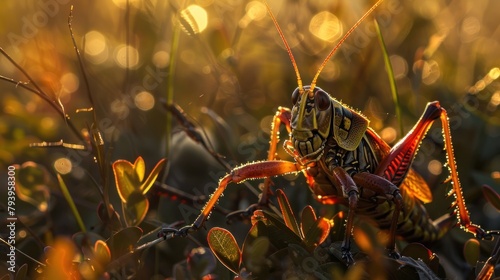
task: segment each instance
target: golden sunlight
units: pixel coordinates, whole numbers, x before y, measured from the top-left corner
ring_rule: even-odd
[[[184,23],[188,23],[190,30],[184,30],[188,33],[194,32],[194,34],[200,33],[205,30],[208,24],[208,16],[206,10],[200,6],[196,5],[191,5],[181,11],[180,14],[181,18],[184,20],[183,27],[187,29]]]
[[[324,41],[332,42],[338,39],[342,34],[342,24],[340,20],[333,14],[327,11],[322,11],[314,16],[311,20],[309,26],[309,31],[315,36]]]

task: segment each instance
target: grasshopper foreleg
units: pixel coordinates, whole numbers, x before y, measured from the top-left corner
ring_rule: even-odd
[[[202,227],[225,190],[230,183],[240,183],[246,180],[253,179],[257,179],[300,172],[303,167],[294,162],[274,160],[276,161],[267,161],[255,162],[243,165],[232,170],[231,172],[221,179],[217,188],[208,201],[195,221],[190,225],[181,228],[177,230],[168,228],[169,229],[162,229],[161,236],[165,236],[173,233],[174,235],[183,237],[190,233],[195,231]]]

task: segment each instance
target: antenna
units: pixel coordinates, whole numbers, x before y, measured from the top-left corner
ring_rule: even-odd
[[[379,0],[354,24],[340,40],[337,44],[328,55],[320,66],[310,85],[310,90],[309,94],[312,95],[315,86],[320,73],[322,71],[326,64],[342,44],[351,34],[361,23],[365,18],[373,12],[383,1],[384,0]],[[291,56],[291,52],[289,51],[289,52]],[[280,35],[282,35],[281,32]]]
[[[267,1],[264,1],[265,4],[273,22],[283,42],[288,53],[293,66],[297,77],[297,81],[299,89],[300,94],[304,93],[303,92],[303,86],[299,71],[293,55],[291,50],[286,39],[285,38],[283,33],[274,15],[271,10]]]

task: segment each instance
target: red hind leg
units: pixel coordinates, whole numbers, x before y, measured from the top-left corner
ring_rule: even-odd
[[[428,103],[422,116],[409,133],[394,146],[390,151],[389,155],[381,161],[375,173],[380,176],[385,178],[397,186],[401,184],[410,169],[412,162],[419,147],[428,130],[435,120],[440,118],[442,124],[445,147],[450,175],[447,181],[452,181],[453,190],[449,194],[454,194],[456,199],[454,206],[456,206],[460,225],[465,231],[470,232],[480,238],[485,238],[488,234],[477,225],[471,223],[470,217],[464,201],[453,150],[450,128],[446,110],[440,106],[439,102],[436,101]]]

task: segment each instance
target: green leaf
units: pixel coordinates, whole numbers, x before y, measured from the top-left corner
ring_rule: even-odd
[[[464,257],[467,262],[471,267],[475,267],[479,259],[480,253],[480,244],[478,240],[473,238],[470,238],[465,244],[463,250]]]
[[[73,233],[72,239],[75,245],[82,251],[83,255],[83,257],[87,259],[88,258],[92,257],[94,253],[93,252],[95,242],[102,239],[102,236],[98,235],[97,233],[91,232],[78,232],[74,234]]]
[[[111,258],[111,252],[107,244],[102,240],[97,240],[94,246],[94,256],[97,262],[103,266],[104,266],[110,262]]]
[[[387,50],[380,28],[378,24],[377,20],[374,20],[374,24],[377,35],[381,46],[385,64],[385,66],[389,80],[393,101],[395,106],[396,114],[399,125],[401,135],[404,135],[403,123],[402,119],[400,101],[399,103],[399,98],[396,85],[395,78],[393,70]]]
[[[146,170],[144,160],[140,155],[136,160],[133,165],[135,173],[139,182],[142,182],[144,178]]]
[[[247,252],[248,248],[252,247],[254,242],[258,239],[263,237],[269,240],[268,227],[263,221],[257,221],[257,222],[253,224],[251,228],[247,234],[244,241],[242,248],[243,259],[245,258],[246,250]],[[275,244],[271,243],[270,241],[270,246],[267,253],[268,255],[273,253],[277,250]]]
[[[308,230],[308,229],[312,227],[317,218],[313,208],[309,205],[308,205],[302,210],[301,215],[301,222],[300,224],[301,228],[302,236],[305,236],[305,234]]]
[[[165,159],[161,159],[156,165],[153,169],[148,177],[142,184],[140,188],[140,189],[144,195],[146,194],[153,185],[160,172],[162,171],[166,162],[166,160]]]
[[[250,253],[250,257],[255,258],[260,258],[264,256],[267,252],[270,246],[270,243],[268,238],[263,236],[264,237],[258,237],[252,244],[252,249]]]
[[[267,256],[271,245],[268,237],[260,236],[253,240],[252,244],[245,242],[242,250],[242,262],[244,267],[255,277],[260,276],[258,275],[264,276],[264,274],[268,272],[269,267],[268,264],[268,260]]]
[[[488,201],[499,211],[500,211],[500,196],[494,189],[487,185],[483,185],[482,188],[483,194]]]
[[[272,267],[270,259],[267,257],[270,255],[277,249],[271,246],[273,245],[267,236],[259,236],[255,238],[249,237],[251,230],[245,239],[242,250],[242,262],[243,266],[246,270],[246,272],[251,274],[254,279],[266,279],[266,276],[268,276],[269,271]],[[257,229],[259,225],[255,224],[251,229]],[[262,222],[258,222],[262,226]]]
[[[237,243],[233,235],[227,230],[219,227],[215,227],[210,230],[207,237],[208,243],[211,249],[222,264],[226,266],[230,270],[236,274],[238,274],[240,262],[241,262],[241,253]]]
[[[284,220],[287,227],[291,229],[296,235],[301,237],[302,238],[301,232],[299,229],[297,222],[290,205],[287,198],[285,194],[282,190],[278,189],[277,192],[277,196],[280,208],[283,215]]]
[[[298,235],[285,225],[284,222],[271,213],[266,211],[261,211],[266,219],[266,223],[267,235],[273,245],[277,247],[277,249],[281,249],[286,247],[290,244],[301,244],[302,241],[299,235]]]
[[[147,213],[149,206],[149,201],[138,189],[130,194],[124,206],[124,215],[125,221],[128,226],[136,226],[140,224],[145,217]]]
[[[145,169],[145,163],[142,157],[140,155],[133,164],[126,160],[118,160],[114,162],[112,166],[115,178],[116,185],[118,193],[123,203],[126,203],[128,198],[134,191],[139,190],[145,195],[151,187],[159,174],[163,169],[165,163],[165,159],[160,160],[149,175],[145,181],[144,179],[146,170]]]
[[[143,232],[139,227],[128,227],[118,232],[109,238],[106,242],[110,250],[112,258],[115,259],[124,254],[130,252],[135,248],[137,243],[141,237]]]
[[[139,176],[136,171],[136,170],[141,168],[135,165],[140,163],[139,157],[134,164],[134,165],[128,161],[124,160],[118,160],[114,162],[112,166],[115,178],[116,185],[118,193],[123,203],[127,203],[126,202],[129,196],[133,191],[139,189],[141,184],[141,180],[139,180]]]
[[[41,212],[47,212],[50,196],[48,184],[50,180],[48,172],[45,167],[36,163],[30,161],[20,165],[15,165],[16,173],[15,179],[16,185],[16,193],[19,198],[20,199],[36,207]]]
[[[329,223],[326,219],[322,218],[318,218],[313,224],[310,228],[306,229],[305,233],[303,234],[305,235],[304,242],[309,249],[313,250],[327,238],[330,230],[330,225]]]

